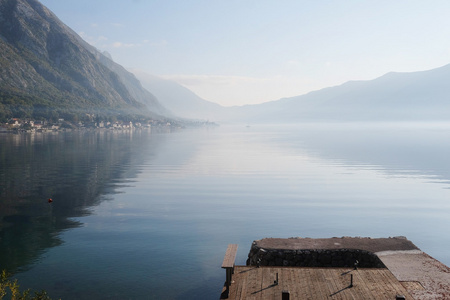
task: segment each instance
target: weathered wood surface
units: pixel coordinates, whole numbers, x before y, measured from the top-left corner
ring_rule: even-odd
[[[222,265],[222,268],[233,268],[235,264],[235,260],[237,252],[238,245],[236,244],[229,244],[226,251]]]
[[[290,299],[395,299],[395,295],[404,295],[406,299],[413,299],[402,284],[398,281],[388,269],[360,269],[356,270],[345,268],[308,268],[274,267],[236,266],[233,278],[233,282],[229,288],[228,299],[245,299],[249,300],[253,299],[257,300],[270,299],[281,299],[283,289],[290,291]],[[351,274],[353,274],[353,287],[349,287]],[[278,284],[274,283],[278,272]]]

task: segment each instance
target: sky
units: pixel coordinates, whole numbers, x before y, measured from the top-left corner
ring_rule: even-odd
[[[339,85],[351,80],[371,80],[390,72],[412,72],[436,68],[450,63],[450,1],[444,0],[417,1],[413,0],[345,0],[337,1],[327,0],[107,0],[39,0],[83,38],[101,51],[107,51],[116,62],[129,69],[135,69],[178,82],[206,100],[226,106],[256,104],[304,94],[327,87]]]

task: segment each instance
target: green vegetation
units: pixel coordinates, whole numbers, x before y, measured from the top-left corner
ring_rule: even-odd
[[[40,120],[47,120],[55,122],[59,119],[63,119],[71,122],[86,121],[86,114],[91,115],[95,115],[102,120],[142,121],[153,119],[147,114],[143,114],[136,111],[130,112],[120,109],[106,109],[98,107],[84,108],[74,105],[64,105],[61,101],[58,105],[36,95],[32,96],[19,93],[14,93],[3,90],[0,90],[0,123],[5,123],[12,118]]]
[[[156,113],[150,111],[146,105],[152,95],[137,84],[137,90],[127,88],[125,76],[121,76],[100,62],[95,55],[97,50],[91,49],[54,17],[40,12],[46,11],[38,8],[40,4],[31,5],[26,1],[2,1],[0,5],[0,11],[5,12],[0,19],[0,51],[0,123],[4,123],[9,119],[13,118],[56,121],[61,118],[75,123],[87,114],[98,115],[104,119],[112,117],[125,121],[131,117],[137,119],[158,117]],[[29,9],[18,9],[23,6]]]
[[[31,291],[32,290],[28,289],[22,292],[20,291],[20,287],[17,280],[18,279],[12,280],[8,277],[10,277],[4,269],[0,277],[0,299],[7,297],[12,300],[52,300],[45,291],[35,292],[34,291],[34,295],[31,295]]]

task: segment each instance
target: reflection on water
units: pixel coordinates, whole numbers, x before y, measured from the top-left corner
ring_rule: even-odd
[[[25,287],[48,290],[53,298],[74,299],[209,299],[218,297],[225,275],[220,266],[227,243],[239,243],[237,263],[244,264],[252,241],[265,237],[292,237],[368,236],[377,237],[405,235],[421,248],[445,263],[450,265],[450,237],[446,235],[450,224],[449,159],[446,152],[450,145],[450,126],[399,124],[386,126],[361,124],[304,124],[296,126],[243,127],[191,130],[169,133],[124,132],[120,133],[102,132],[32,135],[0,135],[0,191],[0,266],[13,271]],[[49,197],[55,200],[51,205],[46,201]]]
[[[89,208],[98,204],[102,195],[113,193],[115,189],[114,182],[123,176],[122,165],[130,165],[130,161],[138,159],[143,139],[133,139],[132,135],[138,133],[124,132],[117,133],[109,132],[75,132],[69,133],[5,134],[0,136],[0,208],[0,267],[11,272],[26,267],[40,256],[45,249],[63,244],[58,234],[63,230],[80,226],[80,222],[71,218],[89,214]],[[127,180],[134,177],[130,169]],[[53,198],[53,203],[48,203],[47,198]]]
[[[296,127],[286,130],[286,135],[277,135],[274,142],[287,143],[287,147],[293,149],[304,149],[322,158],[338,160],[348,165],[364,165],[382,169],[386,172],[415,174],[422,175],[433,175],[446,180],[450,180],[450,158],[448,154],[450,143],[450,123],[426,123],[372,124],[350,124],[331,125],[332,129],[328,126],[305,126],[303,131]],[[295,131],[298,139],[290,140],[283,137],[293,134]]]

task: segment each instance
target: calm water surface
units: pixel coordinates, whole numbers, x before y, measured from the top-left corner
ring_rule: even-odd
[[[0,135],[0,267],[13,273],[23,287],[47,290],[52,298],[73,299],[218,299],[226,273],[220,267],[228,243],[239,243],[237,263],[244,264],[252,241],[263,237],[406,236],[420,248],[450,266],[450,188],[450,124],[337,124],[321,125],[304,124],[295,126],[241,126],[167,132],[81,132],[44,134]],[[52,204],[47,203],[48,198],[54,199]]]

